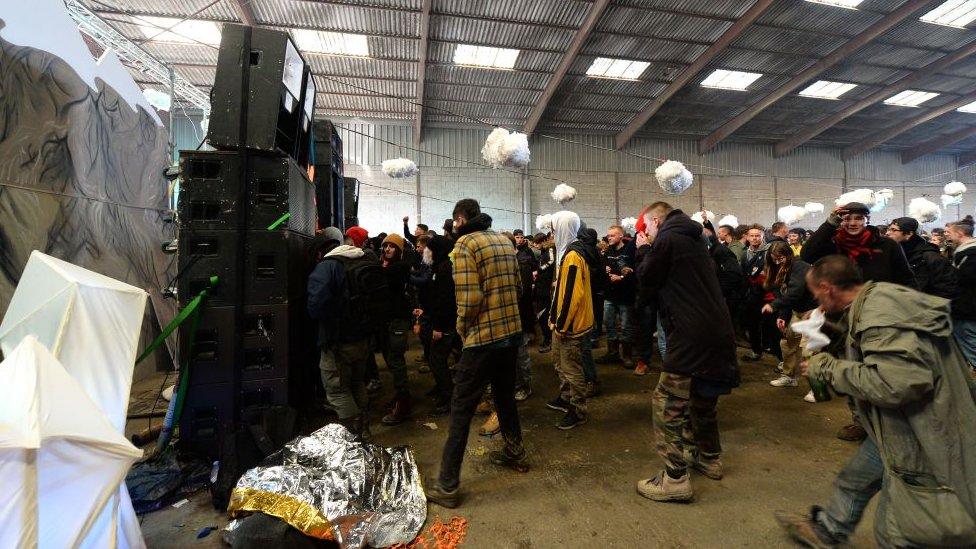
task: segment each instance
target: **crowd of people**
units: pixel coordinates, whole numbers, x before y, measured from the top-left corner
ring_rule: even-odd
[[[779,514],[779,521],[795,540],[810,547],[832,547],[848,540],[870,499],[881,492],[875,536],[884,546],[976,545],[976,389],[971,376],[976,360],[976,257],[972,216],[926,233],[915,219],[905,217],[877,226],[870,225],[870,209],[859,202],[838,206],[814,232],[781,223],[714,227],[704,211],[699,222],[662,201],[642,209],[635,227],[612,226],[601,236],[572,211],[557,212],[544,232],[496,231],[476,200],[464,198],[438,232],[403,217],[403,235],[382,233],[372,238],[363,227],[324,229],[314,240],[319,262],[308,280],[308,311],[319,323],[320,370],[326,401],[343,425],[360,436],[369,436],[370,398],[382,389],[375,354],[380,352],[393,377],[394,398],[384,406],[381,422],[392,427],[412,418],[414,399],[405,356],[411,331],[423,349],[420,371],[432,373],[435,388],[428,392],[434,415],[451,415],[438,477],[425,485],[429,501],[452,509],[461,503],[460,472],[472,420],[477,412],[488,415],[480,434],[501,434],[502,446],[488,455],[491,463],[523,472],[529,470],[517,405],[540,390],[552,396],[545,405],[561,414],[554,427],[568,431],[588,422],[587,401],[602,394],[596,364],[618,364],[639,376],[648,374],[656,344],[662,370],[652,397],[656,449],[664,464],[659,473],[636,483],[639,494],[655,501],[691,501],[690,469],[717,481],[723,477],[717,401],[739,385],[739,362],[774,356],[778,375],[772,387],[795,387],[807,376],[811,389],[803,399],[814,404],[833,391],[848,398],[852,418],[837,437],[862,443],[853,460],[840,472],[829,504],[805,514]],[[559,387],[533,387],[532,347],[551,356]],[[818,351],[808,345],[809,335],[794,325],[822,317],[821,331],[831,342]]]

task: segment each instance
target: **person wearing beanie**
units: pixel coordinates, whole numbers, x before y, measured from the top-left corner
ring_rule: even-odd
[[[357,226],[353,226],[346,230],[345,236],[349,238],[353,246],[362,248],[368,239],[368,232],[364,228]]]
[[[381,246],[381,260],[391,298],[390,305],[390,316],[385,323],[385,329],[380,331],[380,349],[386,363],[392,374],[396,395],[388,407],[391,411],[381,419],[385,425],[399,425],[412,416],[412,407],[405,356],[413,311],[415,307],[410,302],[407,291],[409,279],[409,264],[403,260],[405,241],[402,236],[392,233],[384,237]]]
[[[453,383],[448,361],[458,337],[456,331],[457,308],[453,275],[453,268],[449,255],[453,247],[453,241],[443,236],[436,235],[430,238],[424,250],[422,262],[430,269],[429,279],[420,295],[422,338],[429,341],[428,361],[435,381],[434,398],[434,415],[442,415],[450,412],[450,401],[453,390]]]
[[[828,255],[843,255],[852,260],[865,281],[897,283],[914,289],[915,279],[902,247],[892,239],[880,235],[878,229],[870,224],[870,209],[862,203],[852,202],[845,205],[835,207],[827,219],[810,237],[801,249],[801,259],[811,265]],[[854,422],[843,427],[836,437],[849,441],[861,441],[868,435],[855,417]]]
[[[957,275],[949,260],[942,255],[938,247],[922,238],[918,235],[919,225],[918,221],[910,217],[900,217],[891,222],[888,228],[888,237],[901,245],[915,277],[917,289],[925,293],[952,300],[958,293],[958,286]]]

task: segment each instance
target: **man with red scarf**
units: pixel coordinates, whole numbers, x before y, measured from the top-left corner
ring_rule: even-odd
[[[916,287],[914,276],[901,245],[889,238],[881,236],[877,227],[869,225],[870,209],[862,203],[853,202],[836,207],[829,217],[813,234],[804,245],[801,254],[802,260],[812,265],[825,256],[837,254],[850,258],[858,267],[865,282],[887,282],[899,284],[912,288]],[[867,437],[866,431],[859,425],[855,415],[854,422],[842,428],[837,436],[842,440],[860,441]]]

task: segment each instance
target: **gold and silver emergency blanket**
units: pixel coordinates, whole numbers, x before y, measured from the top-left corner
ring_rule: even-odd
[[[426,520],[426,499],[412,451],[405,447],[387,448],[362,442],[340,424],[330,424],[308,436],[296,438],[266,459],[260,466],[250,469],[241,477],[232,493],[228,509],[232,516],[241,516],[251,512],[260,512],[277,517],[312,537],[335,540],[344,548],[381,547],[413,541]]]

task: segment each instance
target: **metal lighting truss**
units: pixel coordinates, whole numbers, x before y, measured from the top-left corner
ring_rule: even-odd
[[[210,108],[210,96],[198,88],[181,76],[173,74],[169,67],[148,53],[112,27],[78,0],[65,0],[68,13],[78,24],[80,30],[91,37],[102,46],[115,52],[121,60],[158,82],[171,87],[173,95],[186,99],[196,107],[202,110],[205,117],[209,116]]]

